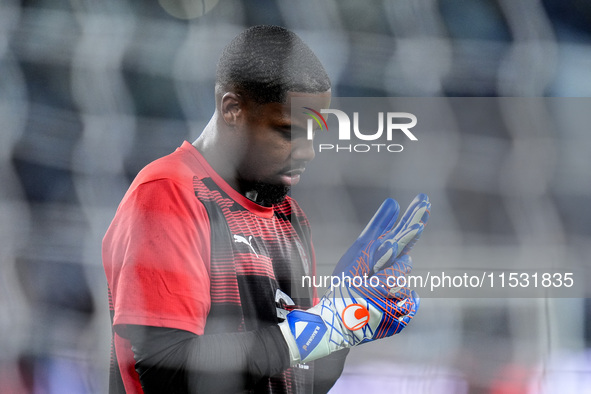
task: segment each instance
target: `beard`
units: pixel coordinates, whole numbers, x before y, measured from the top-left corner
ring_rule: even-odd
[[[264,183],[262,182],[239,180],[239,185],[243,195],[258,204],[264,206],[271,206],[283,202],[291,187],[285,185]]]

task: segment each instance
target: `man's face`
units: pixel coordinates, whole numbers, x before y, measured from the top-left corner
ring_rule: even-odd
[[[300,111],[291,115],[291,100],[295,97],[306,98],[306,106],[319,111],[323,108],[329,108],[331,93],[328,91],[323,93],[304,93],[288,92],[286,104],[274,103],[257,105],[249,104],[243,110],[243,117],[239,130],[245,151],[243,158],[238,166],[239,181],[243,184],[256,184],[271,185],[284,189],[286,194],[290,186],[297,184],[308,162],[312,160],[315,155],[313,141],[307,139],[307,116]]]

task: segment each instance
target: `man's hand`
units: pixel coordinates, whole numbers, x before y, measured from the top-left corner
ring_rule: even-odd
[[[398,257],[409,253],[416,242],[420,237],[429,217],[430,203],[427,195],[419,194],[413,200],[396,226],[394,226],[399,212],[399,205],[394,199],[386,199],[382,204],[358,238],[342,257],[333,271],[333,276],[349,275],[370,276],[388,266]]]
[[[291,364],[309,361],[323,357],[335,351],[396,334],[408,324],[418,309],[420,301],[416,293],[405,286],[404,276],[409,273],[412,267],[409,252],[420,237],[429,216],[430,204],[427,195],[421,194],[414,199],[398,224],[394,226],[400,208],[395,200],[389,199],[384,202],[359,237],[340,260],[332,274],[344,278],[342,286],[328,290],[318,304],[306,311],[291,311],[280,327],[290,349]]]

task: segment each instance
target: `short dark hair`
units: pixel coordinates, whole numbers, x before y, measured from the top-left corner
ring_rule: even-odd
[[[233,39],[224,49],[217,67],[216,84],[225,89],[232,89],[257,103],[262,104],[274,102],[285,103],[287,91],[311,93],[317,93],[324,92],[330,89],[330,80],[324,68],[312,50],[294,33],[282,27],[261,25],[249,28]]]

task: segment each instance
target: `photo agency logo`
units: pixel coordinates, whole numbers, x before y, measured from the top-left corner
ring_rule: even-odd
[[[361,116],[359,112],[352,112],[353,122],[347,113],[338,109],[322,109],[318,111],[308,107],[302,107],[305,115],[310,116],[307,120],[307,140],[314,140],[315,124],[319,127],[319,132],[325,132],[330,134],[326,117],[334,114],[338,123],[338,130],[330,136],[339,140],[332,143],[318,143],[316,152],[334,152],[338,153],[347,152],[352,153],[385,152],[395,153],[403,151],[404,147],[401,143],[396,143],[392,141],[400,135],[411,141],[418,141],[418,138],[409,130],[417,124],[417,118],[414,114],[406,112],[373,112],[374,120],[377,116],[377,130],[361,130],[360,121]],[[373,115],[364,111],[363,116]]]

